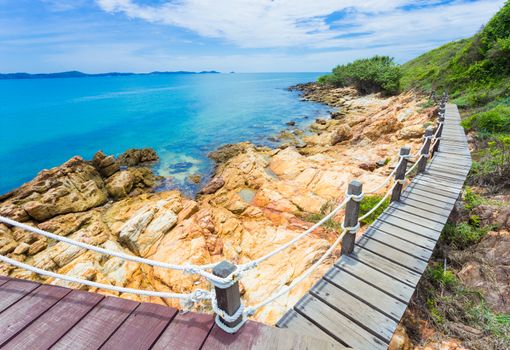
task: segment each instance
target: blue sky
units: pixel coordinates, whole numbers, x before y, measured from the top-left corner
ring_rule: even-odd
[[[121,71],[144,72],[158,70],[218,70],[226,72],[328,71],[337,64],[376,54],[390,55],[403,62],[444,43],[472,35],[504,4],[504,0],[424,0],[418,1],[400,0],[134,0],[0,0],[0,72],[50,72],[72,70],[91,72]]]

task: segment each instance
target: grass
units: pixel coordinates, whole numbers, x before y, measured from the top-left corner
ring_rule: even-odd
[[[383,196],[375,195],[370,196],[365,196],[360,203],[360,216],[361,216],[367,213],[376,205],[382,200]],[[366,218],[360,221],[365,224],[369,225],[375,221],[390,204],[390,200],[388,197],[381,205],[380,207],[376,209],[373,213]]]
[[[335,208],[337,204],[333,201],[327,201],[321,208],[319,213],[308,213],[301,218],[306,221],[315,223],[320,221],[327,215]],[[343,227],[341,227],[342,223],[335,221],[331,218],[325,222],[322,226],[329,229],[334,231],[341,232]]]

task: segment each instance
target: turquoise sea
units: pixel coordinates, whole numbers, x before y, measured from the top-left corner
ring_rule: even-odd
[[[318,116],[327,114],[328,108],[319,104],[301,101],[296,93],[285,90],[290,85],[315,80],[321,73],[267,73],[237,74],[163,75],[22,80],[0,80],[0,195],[33,178],[40,170],[57,166],[77,154],[89,160],[97,150],[117,155],[130,148],[153,147],[162,159],[154,168],[161,175],[174,177],[164,183],[165,188],[179,187],[192,194],[197,188],[186,182],[186,175],[194,173],[205,175],[204,182],[211,173],[214,165],[207,157],[207,153],[224,144],[242,141],[251,141],[256,144],[274,146],[268,138],[286,128],[286,122],[295,121],[298,125],[305,125]]]

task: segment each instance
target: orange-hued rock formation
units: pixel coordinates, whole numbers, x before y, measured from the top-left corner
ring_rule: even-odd
[[[388,98],[373,95],[359,96],[351,89],[322,89],[312,86],[305,92],[304,97],[339,107],[339,111],[312,124],[306,133],[289,128],[279,149],[258,148],[248,143],[227,146],[213,153],[212,157],[219,162],[212,182],[203,189],[196,199],[185,198],[179,191],[152,191],[158,180],[144,162],[158,158],[150,151],[131,151],[117,159],[99,152],[90,163],[77,156],[57,168],[42,171],[35,179],[16,190],[0,197],[0,214],[54,233],[91,244],[164,262],[206,264],[226,259],[236,263],[242,263],[261,256],[285,243],[314,223],[305,220],[323,208],[343,199],[348,182],[358,178],[368,191],[384,181],[401,146],[409,144],[417,151],[425,127],[431,122],[431,110],[419,107],[424,101],[410,93]],[[211,288],[203,278],[174,271],[142,265],[95,253],[0,224],[0,253],[43,269],[112,285],[161,291],[188,292],[198,288]],[[252,305],[262,301],[299,276],[325,252],[338,233],[331,229],[321,228],[282,253],[264,262],[243,276],[241,287],[245,304]],[[303,295],[337,257],[332,257],[309,278],[275,302],[261,309],[253,318],[272,324]],[[64,286],[68,283],[43,277],[1,263],[0,273]],[[130,295],[120,295],[127,298],[147,300],[179,307],[178,302]]]

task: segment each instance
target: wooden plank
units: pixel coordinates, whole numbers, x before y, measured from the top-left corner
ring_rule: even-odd
[[[427,262],[412,255],[408,254],[372,239],[362,236],[357,243],[360,247],[402,266],[419,274],[423,273],[427,266]]]
[[[28,294],[39,286],[40,284],[32,281],[28,281],[17,279],[13,279],[6,282],[0,286],[0,313],[6,309]]]
[[[310,336],[297,334],[287,329],[282,329],[265,325],[257,322],[249,321],[236,334],[229,334],[224,332],[215,325],[202,348],[204,350],[242,349],[261,350],[290,350],[295,349],[299,350],[312,349],[345,349],[345,347],[335,342],[329,342]]]
[[[432,212],[428,210],[416,207],[409,204],[405,204],[398,202],[393,202],[387,209],[387,213],[397,213],[402,214],[407,213],[411,215],[429,219],[429,220],[441,223],[441,224],[445,224],[448,220],[448,216],[438,213]]]
[[[397,220],[402,221],[406,221],[411,224],[415,223],[418,226],[422,226],[431,230],[435,232],[441,232],[444,226],[444,223],[440,223],[433,220],[428,219],[427,217],[423,217],[415,215],[402,211],[394,210],[392,207],[390,210],[383,212],[380,217],[381,220],[389,222],[401,227],[406,228],[408,227],[403,224],[397,223]],[[422,227],[417,227],[421,231]]]
[[[451,167],[443,166],[436,164],[433,163],[429,168],[428,166],[428,171],[432,170],[451,175],[463,177],[466,177],[470,170],[466,169],[460,169]]]
[[[422,236],[410,231],[381,220],[378,220],[372,224],[372,227],[377,229],[385,233],[390,234],[396,237],[430,250],[433,250],[435,246],[435,240]]]
[[[435,191],[431,190],[425,190],[412,185],[408,188],[411,193],[421,195],[429,199],[433,199],[441,202],[445,202],[453,205],[457,201],[457,197],[452,198],[452,197],[444,195],[445,194],[439,194]]]
[[[408,305],[399,300],[383,292],[369,284],[343,270],[333,266],[324,276],[323,279],[361,300],[372,308],[377,310],[397,322],[398,323]]]
[[[407,198],[413,199],[417,201],[431,205],[436,207],[440,209],[444,209],[448,211],[450,213],[453,207],[453,204],[445,201],[442,201],[431,198],[429,198],[421,194],[411,191],[406,191],[402,194],[402,198],[406,199]]]
[[[97,305],[56,343],[53,345],[52,350],[60,349],[99,349],[101,346],[124,321],[139,304],[139,303],[130,300],[107,296]]]
[[[427,184],[421,183],[417,181],[413,181],[413,183],[412,183],[408,186],[411,190],[415,188],[419,190],[426,191],[434,194],[443,196],[456,200],[459,196],[460,191],[458,190],[448,190],[444,188],[440,188],[439,185],[435,185],[431,183]]]
[[[439,158],[434,157],[432,160],[431,164],[435,165],[439,165],[443,167],[452,167],[456,169],[465,170],[470,170],[470,166],[468,165],[471,161],[464,160],[460,160],[456,161],[451,159],[445,158]]]
[[[434,225],[440,225],[437,227],[443,227],[447,220],[447,217],[439,215],[422,210],[422,212],[415,211],[413,212],[414,207],[407,206],[409,210],[405,210],[401,207],[391,206],[382,214],[395,216],[412,222],[415,220],[419,220],[427,224],[425,226],[431,227]]]
[[[177,313],[176,309],[156,304],[148,303],[141,303],[130,315],[101,348],[102,349],[149,349],[157,339],[161,333]]]
[[[448,206],[441,208],[431,204],[422,202],[414,199],[412,198],[408,198],[402,197],[401,203],[405,205],[403,206],[413,207],[417,209],[425,210],[429,212],[444,216],[448,218],[450,214],[452,209]]]
[[[440,227],[440,224],[434,224],[438,226],[432,227],[427,227],[425,226],[427,222],[425,220],[417,219],[416,223],[411,222],[392,215],[385,214],[380,216],[380,220],[384,222],[389,223],[393,225],[414,233],[431,239],[435,241],[439,238],[441,232],[435,227]]]
[[[33,321],[59,301],[63,297],[70,292],[70,289],[46,285],[41,285],[9,308],[0,314],[0,323],[3,327],[2,332],[0,332],[0,347],[6,344],[9,340],[15,336]]]
[[[402,266],[358,246],[355,246],[351,256],[355,259],[364,263],[402,282],[407,284],[412,287],[416,286],[421,276],[418,274]]]
[[[343,270],[360,279],[368,284],[378,288],[381,291],[407,304],[414,293],[414,288],[411,287],[399,281],[394,278],[375,269],[364,263],[345,255],[340,258],[334,265],[342,270]]]
[[[183,313],[179,312],[175,317],[167,328],[163,332],[152,349],[155,350],[180,349],[200,349],[210,332],[214,324],[214,316],[210,314],[200,314],[192,312]]]
[[[335,338],[355,349],[360,350],[387,349],[388,344],[358,325],[320,300],[308,294],[296,304],[294,309],[311,320],[319,326],[335,336]]]
[[[415,177],[412,182],[411,185],[417,185],[426,186],[431,188],[440,189],[446,191],[450,193],[458,196],[461,191],[461,186],[459,185],[455,187],[451,186],[448,185],[448,182],[446,182],[439,180],[433,180],[429,175],[428,179],[427,177]]]
[[[70,329],[98,303],[103,297],[102,295],[90,293],[84,291],[74,290],[56,303],[52,308],[47,311],[6,344],[2,349],[37,349],[35,348],[45,349],[49,348]]]
[[[309,292],[313,296],[325,303],[337,312],[341,313],[369,332],[377,336],[383,340],[389,343],[394,330],[398,323],[362,301],[334,285],[323,279],[318,282]]]
[[[292,332],[299,334],[307,335],[332,343],[336,343],[344,349],[347,349],[347,347],[340,345],[336,339],[331,336],[312,322],[292,309],[291,309],[279,320],[276,326],[280,328],[286,328],[292,330]]]
[[[363,235],[364,237],[368,237],[381,243],[394,248],[400,250],[423,260],[427,262],[432,254],[432,251],[396,237],[373,228],[368,229]]]

